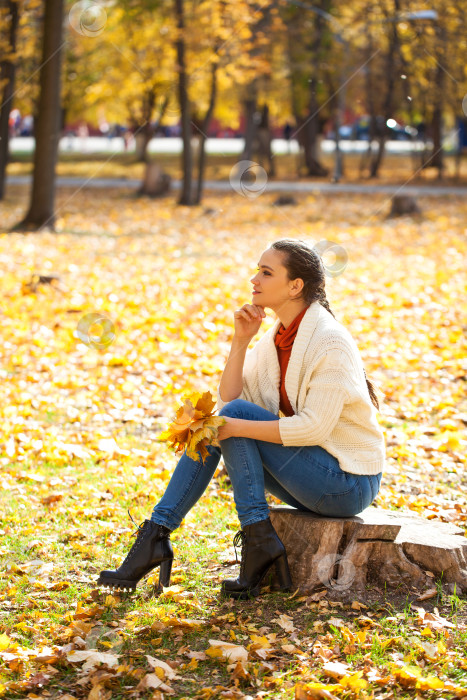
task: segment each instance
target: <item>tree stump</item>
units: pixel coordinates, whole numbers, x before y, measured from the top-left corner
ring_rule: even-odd
[[[171,178],[166,172],[165,174],[157,163],[149,162],[146,166],[144,178],[143,182],[138,194],[154,197],[158,197],[164,195],[170,190]]]
[[[399,217],[405,215],[420,214],[421,211],[414,197],[407,195],[394,195],[391,200],[391,209],[387,218]]]
[[[276,206],[293,206],[297,205],[297,200],[291,195],[283,194],[276,198],[276,200],[272,203]]]
[[[433,588],[434,580],[440,578],[443,584],[456,584],[456,594],[467,592],[467,539],[462,529],[450,523],[427,520],[406,511],[395,511],[372,507],[368,508],[360,514],[349,518],[327,517],[300,511],[288,506],[271,506],[270,515],[273,525],[286,548],[294,589],[302,593],[310,593],[324,586],[345,596],[364,592],[368,585],[386,585],[386,589],[415,588],[420,591],[426,586]]]

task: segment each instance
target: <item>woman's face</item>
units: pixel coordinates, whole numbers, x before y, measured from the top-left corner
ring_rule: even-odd
[[[300,279],[292,281],[288,279],[287,269],[282,263],[284,255],[281,251],[277,251],[273,249],[268,249],[262,254],[258,264],[258,271],[251,279],[253,286],[252,297],[253,303],[264,308],[268,307],[275,311],[279,310],[288,301],[299,296],[303,284]]]

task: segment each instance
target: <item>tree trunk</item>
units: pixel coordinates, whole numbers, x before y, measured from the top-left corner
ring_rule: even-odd
[[[387,120],[392,117],[392,113],[395,89],[396,69],[396,62],[398,58],[399,43],[397,24],[394,20],[392,23],[392,34],[389,45],[386,68],[387,84],[383,113],[384,115],[384,122],[378,140],[378,146],[376,151],[371,160],[369,177],[374,178],[378,177],[380,167],[384,157],[385,151],[385,146],[387,138],[385,133]],[[392,12],[394,17],[399,16],[400,10],[400,0],[394,0],[394,6]]]
[[[252,161],[254,156],[255,147],[257,140],[257,130],[260,123],[261,117],[259,113],[257,104],[258,100],[258,78],[254,78],[246,87],[243,100],[245,119],[245,138],[244,149],[240,160],[247,160]],[[262,48],[261,43],[257,43],[258,34],[267,34],[270,27],[271,17],[271,4],[252,3],[252,8],[258,19],[251,27],[252,39],[252,43],[248,53],[250,61],[256,61],[262,54],[264,49]]]
[[[154,89],[148,89],[143,97],[141,114],[142,122],[135,132],[136,156],[137,162],[148,163],[148,155],[147,151],[149,143],[154,134],[154,128],[151,122],[154,108],[156,95]]]
[[[55,216],[54,210],[56,165],[61,118],[60,97],[63,15],[63,0],[45,0],[45,11],[43,27],[43,47],[40,74],[40,91],[37,122],[35,129],[35,145],[33,182],[30,206],[28,213],[20,225],[25,228],[37,230],[46,226],[53,228]]]
[[[302,152],[307,175],[323,177],[330,172],[320,163],[319,156],[318,141],[320,129],[320,109],[316,94],[319,72],[319,65],[322,58],[321,53],[325,33],[323,29],[323,19],[319,14],[314,17],[314,27],[312,37],[308,47],[311,54],[310,69],[307,73],[309,88],[307,114],[299,113],[297,98],[292,85],[292,106],[297,127],[295,134]],[[287,46],[289,60],[292,70],[292,82],[294,79],[294,67],[302,58],[295,56],[297,47],[302,40],[301,35],[301,15],[298,11],[295,16],[290,19]],[[299,69],[296,75],[296,80],[299,85],[303,77]],[[300,164],[298,173],[300,177]]]
[[[179,76],[178,84],[179,102],[181,113],[181,129],[183,145],[182,161],[183,173],[183,179],[181,196],[179,200],[179,204],[184,205],[192,205],[192,176],[193,162],[191,142],[191,112],[188,94],[188,84],[186,69],[184,30],[185,29],[183,0],[175,0],[175,5],[177,24],[179,32],[179,37],[176,42],[176,46]]]
[[[443,97],[445,79],[443,66],[444,58],[441,54],[437,60],[437,68],[435,78],[435,85],[434,104],[431,125],[432,129],[433,147],[431,153],[425,161],[422,167],[434,167],[438,169],[438,178],[442,180],[444,165],[444,158],[442,142],[442,119]]]
[[[148,162],[148,155],[147,151],[149,143],[153,135],[153,130],[150,124],[146,123],[139,129],[135,135],[135,156],[137,162],[146,163]]]
[[[0,115],[0,200],[4,198],[6,171],[8,160],[9,128],[9,116],[12,106],[12,100],[14,92],[14,86],[16,66],[13,58],[7,57],[0,63],[0,82],[5,84],[1,98]],[[19,21],[18,3],[14,0],[2,0],[0,3],[0,9],[7,8],[10,20],[8,36],[8,45],[10,54],[14,54],[16,50],[16,40]]]
[[[264,169],[263,162],[268,168],[268,177],[275,177],[275,164],[272,152],[272,134],[270,126],[269,113],[269,108],[267,104],[262,107],[260,119],[256,132],[256,137],[254,141],[253,153],[257,159],[260,166]]]
[[[432,123],[433,147],[433,151],[429,161],[430,166],[438,168],[438,176],[440,180],[443,175],[444,160],[443,156],[442,137],[442,108],[441,104],[436,104],[433,114]]]
[[[442,180],[444,167],[444,158],[442,140],[443,107],[445,99],[445,94],[446,36],[445,30],[441,22],[437,22],[435,26],[437,42],[436,59],[437,65],[434,82],[433,109],[431,125],[432,129],[433,147],[432,151],[423,167],[436,167],[438,170],[438,178]]]
[[[308,117],[300,118],[296,116],[297,127],[296,136],[298,142],[303,151],[303,156],[307,175],[322,177],[327,175],[329,171],[319,162],[317,150],[317,144],[318,132],[314,120]]]
[[[254,141],[256,136],[257,126],[257,118],[258,113],[257,106],[256,89],[254,81],[249,88],[249,96],[244,102],[245,126],[245,138],[244,149],[241,158],[243,160],[252,160]]]
[[[200,138],[198,160],[198,171],[197,186],[195,200],[194,204],[200,204],[202,197],[204,179],[205,163],[205,144],[217,97],[217,63],[213,63],[211,71],[211,83],[210,96],[208,108],[200,128]]]
[[[362,152],[359,169],[361,177],[368,166],[368,169],[372,159],[372,146],[376,133],[376,114],[373,77],[371,66],[371,60],[374,50],[373,42],[370,24],[366,25],[367,44],[366,53],[365,80],[366,102],[369,119],[369,123],[368,146],[366,150]]]

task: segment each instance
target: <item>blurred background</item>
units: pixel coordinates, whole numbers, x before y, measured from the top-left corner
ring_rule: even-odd
[[[384,177],[403,182],[408,178],[435,180],[439,184],[464,178],[463,157],[467,144],[466,6],[459,1],[423,3],[412,0],[358,0],[350,4],[341,1],[323,0],[314,4],[299,0],[264,2],[221,0],[111,0],[106,2],[50,0],[0,0],[0,26],[0,197],[4,196],[7,175],[19,177],[35,173],[32,197],[42,201],[26,218],[31,226],[53,221],[52,197],[58,157],[63,175],[152,178],[143,167],[153,163],[153,193],[163,192],[168,177],[181,179],[180,204],[200,203],[205,179],[227,179],[233,165],[240,160],[256,162],[270,177],[288,180],[324,178],[331,182],[372,180]]]

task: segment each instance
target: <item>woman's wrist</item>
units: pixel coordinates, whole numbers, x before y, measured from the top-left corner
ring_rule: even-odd
[[[243,348],[247,349],[248,346],[254,336],[247,337],[239,336],[235,334],[234,335],[232,341],[232,346],[235,345],[239,348]]]

